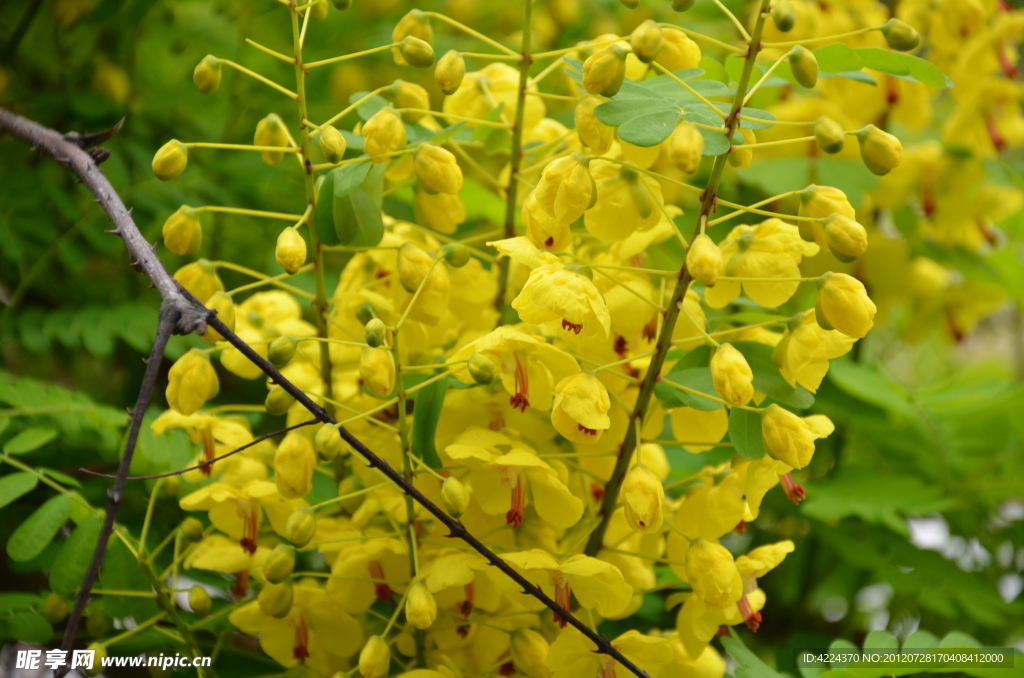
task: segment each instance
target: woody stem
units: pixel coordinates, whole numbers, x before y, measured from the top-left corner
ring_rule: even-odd
[[[522,35],[522,50],[519,66],[520,77],[517,94],[515,120],[511,130],[512,142],[509,179],[506,191],[506,207],[504,229],[504,235],[506,239],[515,237],[515,218],[517,206],[517,196],[522,158],[522,142],[525,112],[525,101],[529,84],[529,70],[533,60],[530,53],[531,43],[531,34],[532,0],[524,0],[524,21]],[[499,263],[499,288],[495,303],[499,314],[498,321],[499,326],[504,323],[505,304],[507,292],[510,262],[508,257],[502,257]]]
[[[640,390],[630,420],[642,422],[647,411],[668,352],[672,345],[672,336],[691,278],[684,259],[648,369],[640,385]],[[639,441],[636,434],[637,426],[629,426],[611,476],[606,486],[599,514],[600,522],[590,535],[585,550],[586,555],[595,556],[603,547],[604,536],[617,504],[622,482]],[[724,122],[728,139],[739,125],[738,118],[751,77],[757,54],[761,47],[761,39],[769,0],[761,0],[760,6],[730,112]],[[702,196],[700,209],[691,242],[699,234],[716,204],[717,191],[727,163],[728,152],[716,157],[707,186]]]

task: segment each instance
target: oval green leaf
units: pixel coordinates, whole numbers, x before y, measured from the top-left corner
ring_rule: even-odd
[[[761,431],[761,417],[759,412],[735,408],[730,412],[729,423],[729,436],[735,450],[745,457],[752,459],[759,459],[765,456],[766,452]]]
[[[31,491],[37,486],[38,478],[33,474],[25,472],[20,472],[7,475],[0,478],[0,508],[5,507],[17,499]]]
[[[78,591],[81,586],[97,543],[102,524],[100,516],[94,514],[79,524],[64,543],[50,572],[49,581],[52,590],[62,596],[70,596]]]
[[[634,118],[621,125],[618,129],[618,134],[621,139],[640,147],[652,147],[659,144],[669,137],[674,129],[679,117],[678,113],[674,108],[654,112]]]
[[[47,643],[53,635],[53,628],[39,612],[20,612],[7,619],[5,625],[5,635],[21,642],[41,644]]]
[[[41,447],[52,440],[57,436],[57,431],[53,429],[40,427],[32,427],[22,431],[6,442],[2,450],[7,454],[25,454]]]
[[[23,523],[16,528],[7,543],[7,553],[15,562],[25,562],[39,555],[53,539],[70,514],[72,501],[67,495],[59,495],[50,499],[29,516]]]

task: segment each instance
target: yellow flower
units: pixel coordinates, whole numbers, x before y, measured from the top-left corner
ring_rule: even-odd
[[[548,164],[543,171],[533,194],[538,205],[559,223],[567,226],[581,217],[586,209],[591,206],[595,195],[594,181],[588,170],[587,162],[575,153]]]
[[[407,548],[402,541],[387,537],[374,537],[367,540],[339,551],[332,565],[332,577],[328,580],[327,591],[337,594],[338,600],[337,609],[351,613],[364,613],[377,600],[386,602],[390,600],[395,583],[409,581],[409,560]]]
[[[420,39],[429,45],[433,44],[433,32],[429,19],[418,9],[412,9],[398,21],[392,33],[392,41],[396,46],[392,48],[393,57],[395,64],[400,66],[409,65],[408,61],[404,58],[401,50],[397,45],[407,37],[412,37]]]
[[[216,268],[209,260],[200,259],[195,262],[186,265],[176,271],[174,277],[186,290],[204,304],[215,292],[223,292],[225,288],[217,273]]]
[[[511,305],[524,322],[560,327],[563,331],[604,338],[609,336],[611,320],[606,304],[598,289],[589,278],[566,266],[541,266],[533,270],[523,288]]]
[[[537,199],[535,191],[531,191],[524,202],[521,213],[528,237],[538,248],[543,248],[549,251],[565,251],[572,242],[571,221],[560,221],[542,207]]]
[[[542,635],[532,629],[526,628],[519,628],[512,634],[510,650],[513,664],[516,669],[530,678],[549,678],[551,671],[547,666],[545,662],[549,652],[549,644]]]
[[[359,365],[359,378],[373,396],[380,398],[385,398],[391,393],[395,385],[395,367],[391,351],[386,349],[366,347],[361,350]]]
[[[731,405],[746,405],[754,396],[753,379],[753,373],[744,356],[730,343],[720,345],[713,355],[710,365],[713,382],[716,390],[723,399]]]
[[[161,436],[170,428],[180,428],[185,430],[193,444],[201,443],[204,451],[188,465],[193,466],[248,444],[254,441],[250,429],[236,419],[203,414],[183,415],[171,409],[162,413],[151,425],[154,435]],[[240,454],[233,455],[224,460],[184,474],[183,478],[190,482],[197,482],[204,477],[208,478],[217,473],[226,484],[240,487],[251,480],[264,480],[267,475],[267,469],[256,457],[264,451],[270,449],[270,442],[252,446]]]
[[[594,374],[589,372],[581,372],[564,378],[556,385],[551,417],[553,426],[565,438],[575,443],[592,444],[597,443],[603,432],[610,427],[611,423],[608,413],[611,404],[606,388]]]
[[[612,658],[596,652],[596,645],[576,630],[572,629],[561,633],[551,645],[546,662],[551,671],[551,678],[626,678],[629,673]],[[674,678],[675,674],[665,670],[673,659],[673,650],[665,638],[644,635],[635,630],[630,630],[613,640],[612,645],[652,678]]]
[[[899,166],[902,159],[902,144],[896,137],[869,124],[856,133],[860,146],[861,157],[865,165],[876,175],[884,175]]]
[[[815,315],[819,323],[826,330],[836,329],[850,337],[863,338],[873,326],[873,319],[877,310],[875,305],[868,296],[863,283],[847,274],[830,272],[825,275],[819,289]]]
[[[575,127],[582,143],[596,154],[602,155],[610,149],[615,137],[615,129],[598,120],[593,110],[604,102],[596,96],[588,95],[580,100],[575,109],[574,116]]]
[[[504,104],[503,117],[508,123],[515,119],[517,110],[519,83],[519,70],[505,63],[496,62],[487,65],[479,71],[466,73],[458,90],[453,94],[445,98],[442,109],[446,113],[473,118],[485,118],[497,105]],[[524,105],[524,129],[529,130],[536,126],[545,116],[546,108],[541,97],[527,96]],[[529,84],[528,91],[537,92],[537,84]],[[467,122],[466,127],[474,128],[477,123]],[[459,121],[452,119],[452,124]]]
[[[465,75],[465,61],[461,53],[454,50],[449,50],[438,61],[435,67],[434,74],[435,80],[440,90],[447,95],[452,95],[458,90]]]
[[[359,671],[363,678],[382,678],[389,674],[391,658],[389,646],[381,636],[375,635],[370,637],[360,654],[358,664]]]
[[[821,116],[815,121],[813,129],[816,143],[825,152],[831,154],[837,153],[842,150],[845,144],[845,132],[842,126],[834,120],[826,116]]]
[[[200,249],[202,242],[202,226],[195,210],[187,206],[182,206],[166,220],[162,229],[162,236],[168,249],[177,255],[195,255]]]
[[[825,219],[835,214],[852,220],[856,219],[856,214],[845,193],[835,187],[810,185],[800,193],[799,216],[818,219]],[[826,247],[823,224],[819,222],[800,221],[799,225],[801,236],[806,240],[815,242],[821,247]]]
[[[624,509],[625,518],[632,529],[643,534],[650,534],[659,532],[663,521],[662,507],[664,498],[664,490],[660,480],[645,464],[636,464],[629,471],[623,480],[620,494]]]
[[[773,352],[773,361],[779,366],[781,374],[792,386],[801,385],[812,393],[816,392],[829,367],[829,360],[840,357],[849,351],[856,340],[840,332],[821,328],[816,321],[816,313],[812,310],[805,313],[799,320],[791,322],[782,339],[776,346]]]
[[[595,52],[584,61],[582,72],[584,89],[590,94],[611,97],[618,93],[626,74],[626,57],[630,51],[617,44],[612,44]]]
[[[282,120],[277,114],[272,113],[259,121],[255,131],[253,144],[257,146],[280,147],[288,147],[290,143],[286,129]],[[261,151],[262,161],[269,165],[274,165],[279,163],[284,159],[285,153],[276,151]]]
[[[364,139],[364,151],[373,158],[374,163],[383,162],[387,159],[381,156],[397,151],[405,147],[407,139],[405,129],[400,116],[393,108],[386,106],[376,112],[362,127],[362,132]]]
[[[544,550],[533,549],[528,551],[501,554],[501,558],[522,574],[528,580],[539,587],[567,611],[571,610],[571,595],[583,608],[594,610],[605,618],[618,614],[629,604],[633,591],[631,586],[625,582],[619,569],[607,562],[581,554],[574,555],[561,562]],[[538,609],[538,601],[520,596],[524,605],[531,609]],[[511,579],[501,583],[511,590],[519,590]],[[565,620],[555,619],[564,626]],[[551,654],[547,663],[551,667]]]
[[[742,594],[742,583],[739,571],[730,552],[719,544],[703,538],[698,538],[690,544],[685,561],[686,575],[695,595],[709,608],[722,609],[734,604],[739,600]]]
[[[455,232],[459,224],[463,223],[466,218],[465,208],[459,196],[455,194],[441,193],[431,194],[425,191],[419,190],[414,194],[413,205],[414,214],[417,223],[444,234],[450,234]]]
[[[305,240],[294,228],[286,228],[280,234],[277,240],[275,252],[275,260],[290,274],[295,274],[305,262],[307,254],[307,248]]]
[[[739,602],[738,607],[745,622],[752,631],[756,632],[762,620],[761,614],[754,610],[749,598],[757,589],[757,579],[776,567],[782,562],[787,554],[794,551],[794,543],[788,539],[777,543],[763,545],[738,558],[736,564],[743,580],[744,593]]]
[[[592,166],[592,175],[596,184],[597,196],[595,204],[584,213],[584,222],[588,231],[601,241],[610,243],[623,240],[637,230],[646,231],[656,227],[662,217],[663,200],[660,185],[652,178],[632,168],[607,162],[594,162]]]
[[[740,145],[733,145],[730,150],[728,157],[729,164],[738,169],[742,169],[748,167],[751,163],[753,159],[753,149],[747,148],[748,145],[756,143],[756,137],[753,131],[743,128],[738,130],[743,140]]]
[[[417,582],[412,585],[407,594],[405,610],[407,620],[418,629],[427,629],[432,625],[437,616],[437,604],[432,594],[422,583]]]
[[[207,354],[197,349],[192,349],[176,361],[169,371],[166,395],[169,406],[176,411],[186,415],[193,414],[210,399],[216,396],[219,390],[219,381]]]
[[[304,580],[294,585],[294,599],[289,612],[282,618],[271,617],[263,613],[256,601],[251,602],[231,613],[227,619],[242,632],[257,636],[264,651],[282,666],[290,668],[301,664],[322,675],[330,675],[348,665],[344,661],[358,652],[363,643],[363,632],[359,622],[341,610],[341,597]]]
[[[540,517],[556,527],[567,528],[575,524],[583,514],[583,502],[571,493],[566,485],[566,478],[524,445],[502,434],[482,429],[471,428],[456,439],[455,443],[446,447],[445,452],[449,458],[460,461],[469,467],[473,493],[483,512],[489,515],[505,515],[507,524],[517,528],[523,523],[523,512],[528,502],[527,488],[531,490],[534,507]]]
[[[705,301],[711,308],[722,308],[739,296],[741,287],[750,299],[763,306],[776,307],[788,300],[797,290],[799,282],[792,280],[801,276],[799,265],[802,257],[815,255],[819,250],[818,245],[804,242],[800,237],[798,229],[775,218],[771,218],[754,227],[743,225],[735,227],[719,245],[725,265],[725,274],[730,277],[758,279],[749,282],[734,280],[719,280],[705,292]]]
[[[679,407],[671,411],[672,426],[675,439],[685,442],[683,448],[692,453],[699,453],[711,449],[723,439],[728,430],[728,413],[725,407],[710,411],[697,410],[689,407]]]
[[[152,169],[155,175],[162,181],[169,181],[179,177],[186,167],[188,156],[188,148],[181,142],[175,139],[164,144],[156,153],[152,161]]]
[[[318,142],[320,149],[329,163],[336,163],[341,161],[347,148],[347,141],[340,131],[332,125],[325,125],[320,131]]]
[[[701,50],[698,44],[688,37],[681,31],[674,28],[663,28],[661,45],[656,59],[659,64],[670,71],[674,72],[679,70],[698,67],[701,57]]]
[[[681,310],[686,312],[679,315],[673,333],[673,342],[676,347],[685,350],[690,350],[706,341],[702,333],[706,328],[706,318],[700,297],[694,289],[690,288],[685,295]],[[649,339],[654,340],[653,330],[657,328],[652,327]]]
[[[436,193],[457,194],[462,186],[463,176],[462,171],[452,153],[444,149],[429,143],[421,143],[415,153],[415,169],[417,177],[421,183],[429,192]]]
[[[868,246],[868,236],[864,226],[850,218],[838,214],[834,214],[827,218],[824,224],[824,243],[836,258],[846,263],[852,262],[866,251]]]
[[[284,537],[289,516],[299,507],[306,504],[299,499],[289,499],[279,493],[274,483],[264,480],[253,480],[239,489],[222,482],[214,482],[191,493],[180,500],[179,505],[184,511],[207,511],[213,525],[233,539],[234,550],[255,554],[263,516],[267,517],[276,533]]]
[[[286,435],[278,447],[274,457],[274,480],[280,494],[285,497],[294,499],[304,497],[312,490],[312,476],[317,463],[316,454],[311,441],[306,436],[294,431]]]
[[[802,418],[775,404],[771,404],[762,414],[762,434],[767,451],[773,457],[797,469],[802,469],[809,464],[814,452],[814,439],[827,437],[835,429],[832,423],[825,415],[814,415]]]
[[[669,643],[673,651],[673,660],[666,669],[667,673],[675,678],[723,678],[726,670],[726,662],[713,646],[707,645],[695,658],[689,654],[678,633],[673,633],[669,638]]]
[[[503,326],[461,348],[452,357],[450,363],[453,367],[453,373],[464,383],[470,384],[475,383],[463,361],[478,353],[487,358],[493,363],[505,389],[511,396],[509,404],[524,411],[528,406],[548,413],[554,396],[554,385],[567,376],[580,371],[575,359],[567,353],[549,344],[542,338],[525,333],[520,329]]]
[[[688,174],[694,173],[699,166],[703,155],[704,145],[704,140],[698,129],[691,124],[685,122],[676,126],[668,141],[667,149],[669,161],[682,171]]]
[[[702,475],[703,482],[696,483],[687,488],[685,497],[678,507],[674,523],[686,537],[692,539],[699,537],[715,540],[736,529],[744,519],[746,508],[745,500],[746,476],[742,471],[728,473],[721,480],[706,475]],[[676,551],[671,559],[677,561],[684,557],[688,545],[679,534],[669,534],[670,548]]]

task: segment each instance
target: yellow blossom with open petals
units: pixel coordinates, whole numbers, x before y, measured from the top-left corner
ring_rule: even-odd
[[[543,266],[533,270],[522,290],[512,304],[523,321],[536,324],[546,324],[577,335],[607,337],[610,331],[611,319],[605,302],[598,289],[589,278],[568,266]]]
[[[574,443],[591,444],[597,443],[603,432],[612,425],[608,414],[611,404],[607,389],[592,372],[580,372],[564,378],[555,386],[555,396],[552,408],[552,423],[557,431],[563,436]]]

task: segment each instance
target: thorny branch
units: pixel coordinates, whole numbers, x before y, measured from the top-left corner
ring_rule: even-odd
[[[0,109],[0,129],[31,143],[71,171],[95,194],[116,227],[113,232],[121,237],[139,269],[149,277],[164,301],[160,317],[160,325],[132,419],[129,435],[107,509],[104,529],[93,556],[87,576],[76,603],[75,613],[69,620],[62,647],[70,650],[80,618],[103,557],[106,541],[103,535],[109,536],[120,501],[137,435],[156,380],[157,370],[167,340],[172,333],[205,333],[208,324],[300,403],[320,422],[337,424],[328,412],[287,379],[268,361],[262,357],[175,281],[163,267],[150,244],[142,237],[130,214],[90,154],[81,148],[89,143],[90,136],[63,135],[4,109]],[[369,466],[378,470],[449,529],[448,537],[462,540],[523,589],[523,593],[534,597],[595,644],[598,652],[610,656],[639,678],[648,678],[647,674],[615,648],[608,639],[591,629],[516,571],[468,531],[461,522],[451,517],[344,427],[339,425],[340,436],[364,458]]]

